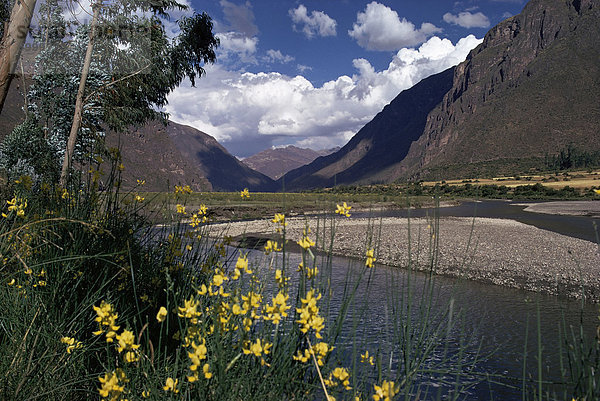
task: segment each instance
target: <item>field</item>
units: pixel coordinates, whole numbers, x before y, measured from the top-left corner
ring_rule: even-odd
[[[586,171],[573,171],[558,173],[551,173],[536,175],[524,175],[508,177],[480,178],[461,180],[429,181],[423,183],[424,186],[432,186],[445,184],[452,186],[459,186],[468,183],[475,185],[502,185],[511,188],[539,183],[544,186],[555,189],[560,189],[568,186],[572,188],[581,189],[600,186],[600,170]]]

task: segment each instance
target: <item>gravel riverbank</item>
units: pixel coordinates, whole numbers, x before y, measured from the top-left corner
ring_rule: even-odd
[[[486,218],[442,217],[437,223],[424,218],[414,218],[409,221],[404,218],[387,218],[372,220],[360,218],[342,218],[336,215],[333,254],[365,259],[365,252],[369,243],[376,249],[377,263],[405,268],[409,261],[409,224],[410,228],[410,259],[417,270],[429,271],[433,254],[437,259],[434,269],[436,273],[510,287],[577,298],[581,296],[582,286],[587,300],[600,302],[600,252],[597,244],[544,230],[511,220]],[[268,219],[213,225],[214,232],[235,237],[252,236],[276,238],[275,225]],[[317,247],[323,249],[331,234],[331,220],[321,221],[299,218],[288,218],[287,239],[298,241],[307,222],[312,229],[310,239],[317,240]]]

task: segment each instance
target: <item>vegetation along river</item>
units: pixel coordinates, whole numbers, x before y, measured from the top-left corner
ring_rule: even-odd
[[[582,334],[592,342],[598,322],[598,306],[562,296],[555,296],[450,277],[436,276],[432,279],[427,273],[409,271],[378,264],[362,280],[351,307],[347,311],[337,351],[341,361],[351,355],[353,334],[357,329],[361,347],[379,355],[400,371],[405,364],[402,357],[410,348],[417,358],[419,347],[427,349],[427,343],[416,340],[424,333],[437,342],[424,358],[423,367],[414,395],[422,399],[446,398],[456,391],[456,372],[448,372],[446,368],[462,370],[465,374],[458,380],[467,399],[494,399],[503,400],[522,399],[523,388],[536,389],[539,372],[543,381],[561,383],[567,364],[565,349],[565,335],[572,343]],[[381,211],[368,213],[370,218],[405,217],[409,214],[416,219],[436,213],[441,216],[498,218],[515,220],[566,235],[591,241],[595,238],[594,216],[571,216],[536,213],[523,210],[529,205],[503,201],[482,201],[435,209],[420,209],[396,211]],[[316,264],[323,267],[322,274],[330,277],[332,298],[329,307],[334,317],[342,308],[343,295],[348,289],[348,277],[358,277],[364,266],[362,261],[347,257],[320,255]],[[556,399],[569,398],[570,391],[559,385],[544,384],[544,390],[556,391]],[[299,253],[288,253],[288,266],[295,266],[300,260]],[[413,336],[397,335],[408,327]],[[262,252],[251,251],[255,258],[264,258]],[[366,217],[357,212],[351,218]]]

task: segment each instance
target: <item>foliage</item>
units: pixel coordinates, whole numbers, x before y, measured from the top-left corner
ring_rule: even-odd
[[[592,152],[581,150],[570,144],[566,148],[562,149],[555,155],[545,155],[545,167],[549,170],[565,170],[579,168],[591,168],[600,166],[600,151]]]
[[[41,181],[52,182],[58,180],[58,169],[57,160],[51,156],[57,151],[51,147],[45,139],[42,131],[38,125],[28,119],[15,128],[12,133],[8,135],[0,145],[0,168],[6,171],[9,179],[14,180],[23,175],[29,175],[36,178]]]
[[[123,131],[152,119],[165,119],[167,114],[155,111],[166,104],[167,95],[187,77],[193,82],[204,73],[203,65],[216,60],[215,49],[219,43],[212,33],[213,26],[210,17],[204,13],[180,19],[181,34],[171,40],[165,31],[161,17],[168,17],[169,11],[175,8],[186,9],[186,5],[173,1],[154,2],[121,0],[103,5],[85,90],[82,122],[75,151],[75,160],[80,162],[101,151],[106,130]],[[36,57],[35,72],[28,96],[31,122],[39,125],[58,159],[63,157],[73,118],[77,91],[85,53],[89,39],[89,25],[79,24],[73,33],[63,15],[64,11],[57,0],[49,0],[42,5],[44,13],[40,15],[40,25],[33,36],[42,49]]]

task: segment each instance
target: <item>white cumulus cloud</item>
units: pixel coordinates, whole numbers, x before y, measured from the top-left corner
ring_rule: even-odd
[[[220,41],[220,45],[217,50],[218,52],[218,58],[224,61],[231,61],[234,55],[238,57],[242,62],[247,63],[258,64],[255,55],[257,49],[258,41],[258,37],[247,37],[237,32],[225,32],[216,34],[216,36]]]
[[[312,11],[309,16],[307,8],[301,4],[295,9],[290,9],[289,14],[294,24],[294,28],[302,31],[308,38],[312,38],[316,35],[324,37],[327,36],[336,36],[336,30],[337,22],[322,11]]]
[[[400,19],[396,11],[382,4],[373,1],[367,5],[365,11],[357,13],[357,20],[353,25],[353,29],[348,31],[349,35],[356,40],[359,45],[364,48],[369,50],[392,51],[398,50],[405,47],[412,47],[420,44],[424,42],[436,32],[441,32],[441,29],[430,23],[423,23],[418,30],[413,23],[404,18]]]
[[[275,145],[292,144],[305,147],[324,148],[343,145],[401,91],[410,87],[429,75],[442,71],[464,60],[470,50],[482,41],[470,35],[454,44],[447,39],[432,37],[416,49],[405,48],[398,51],[393,57],[386,70],[378,71],[365,59],[354,59],[355,74],[348,76],[344,75],[317,87],[300,75],[292,77],[273,72],[269,73],[254,73],[231,71],[220,65],[210,65],[206,67],[207,74],[193,88],[186,82],[170,95],[166,111],[170,113],[173,121],[193,126],[213,136],[232,153],[240,157],[245,157]]]
[[[482,12],[472,13],[468,11],[464,11],[456,15],[449,13],[444,14],[443,20],[448,23],[458,25],[465,28],[486,28],[490,26],[490,22],[487,16],[485,16]]]

